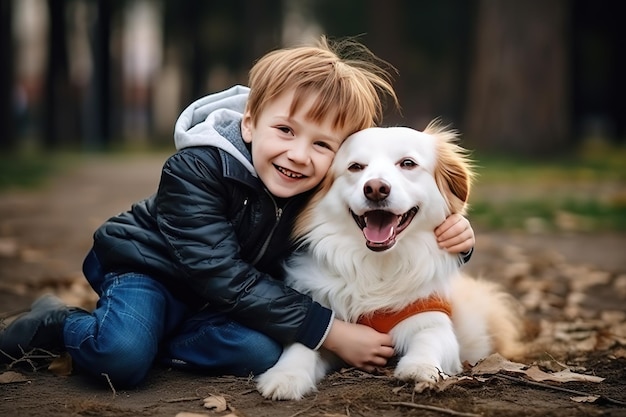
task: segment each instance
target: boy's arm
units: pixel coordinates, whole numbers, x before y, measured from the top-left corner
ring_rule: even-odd
[[[474,232],[468,219],[459,214],[452,214],[446,218],[442,224],[435,229],[435,233],[439,247],[451,253],[460,254],[464,263],[468,262],[471,257],[475,243],[475,237]]]
[[[288,287],[281,281],[259,271],[241,258],[239,241],[228,215],[231,190],[224,185],[219,154],[210,150],[201,151],[189,149],[176,154],[166,162],[156,198],[158,228],[168,243],[170,255],[176,262],[186,285],[203,298],[211,307],[229,314],[240,323],[264,333],[284,344],[299,342],[313,348],[318,345],[329,328],[332,318],[332,312],[306,296]]]

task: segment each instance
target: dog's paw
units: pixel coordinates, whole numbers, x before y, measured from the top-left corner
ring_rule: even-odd
[[[293,369],[283,369],[271,368],[257,378],[257,389],[264,398],[275,400],[299,400],[309,393],[316,391],[316,387],[314,379],[308,373],[303,370]]]
[[[441,379],[443,375],[441,370],[437,366],[427,363],[409,363],[400,361],[397,366],[394,373],[394,377],[400,380],[405,381],[417,382],[436,383]]]

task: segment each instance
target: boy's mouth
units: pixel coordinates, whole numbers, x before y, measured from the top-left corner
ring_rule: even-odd
[[[274,165],[277,170],[282,174],[290,178],[296,179],[300,179],[306,177],[305,175],[292,171],[280,166],[276,165]]]

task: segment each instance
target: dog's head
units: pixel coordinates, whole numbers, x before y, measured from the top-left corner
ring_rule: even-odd
[[[313,220],[319,210],[324,211],[324,216],[339,217],[343,227],[350,227],[352,232],[362,233],[368,248],[374,251],[384,251],[393,247],[407,229],[418,229],[431,232],[451,213],[464,213],[469,195],[472,176],[471,165],[465,150],[456,144],[457,134],[432,122],[423,133],[406,127],[370,128],[351,135],[341,147],[325,180],[307,208],[299,218],[296,228],[296,237],[309,233],[321,220]]]

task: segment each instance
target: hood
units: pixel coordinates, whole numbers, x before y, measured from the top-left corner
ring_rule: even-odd
[[[248,96],[249,88],[241,85],[236,85],[227,90],[200,98],[187,107],[180,115],[175,125],[174,136],[176,149],[178,150],[190,147],[201,146],[213,146],[221,149],[229,153],[242,163],[253,175],[257,176],[242,138],[239,128]],[[236,125],[237,129],[227,128]],[[235,130],[239,134],[232,134]]]

